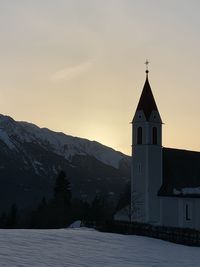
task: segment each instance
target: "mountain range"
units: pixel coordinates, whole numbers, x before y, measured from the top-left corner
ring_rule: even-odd
[[[0,115],[0,207],[0,211],[7,210],[14,202],[21,208],[25,208],[37,204],[43,197],[50,198],[52,197],[55,180],[60,170],[64,170],[70,182],[73,197],[78,198],[82,198],[91,201],[97,194],[101,194],[105,197],[117,200],[130,178],[130,157],[101,144],[97,142],[77,137],[70,136],[60,132],[55,132],[45,128],[40,128],[32,123],[17,121],[8,116]]]

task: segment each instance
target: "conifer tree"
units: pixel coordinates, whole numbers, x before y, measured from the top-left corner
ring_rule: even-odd
[[[70,184],[68,180],[64,171],[61,171],[56,179],[54,190],[54,204],[56,220],[56,225],[57,227],[61,227],[66,226],[69,216],[69,210],[71,199],[71,191]]]
[[[66,207],[70,205],[71,197],[71,191],[70,184],[68,180],[64,171],[61,171],[56,179],[54,190],[54,196],[55,202],[61,204],[59,205],[64,206]]]

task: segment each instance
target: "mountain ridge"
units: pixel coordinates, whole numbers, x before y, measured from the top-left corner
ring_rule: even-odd
[[[93,156],[106,164],[110,165],[114,167],[118,167],[118,161],[122,158],[128,156],[121,152],[100,143],[94,140],[91,140],[84,138],[68,135],[62,132],[53,131],[45,127],[41,128],[34,124],[29,122],[23,121],[16,121],[11,117],[6,115],[0,114],[0,139],[5,142],[7,146],[11,149],[15,149],[15,146],[12,141],[10,142],[10,138],[13,134],[13,129],[15,134],[19,134],[24,133],[22,140],[27,142],[39,140],[50,142],[49,143],[57,154],[62,154],[66,151],[58,151],[62,147],[70,152],[65,154],[66,158],[74,155],[73,147],[75,151],[78,144],[80,147],[79,151],[76,151],[78,153],[85,153]],[[115,158],[110,159],[110,161],[97,153],[98,150],[103,147],[108,154],[109,151],[109,156],[112,156],[112,153],[116,155]],[[9,122],[9,127],[6,127],[6,131],[7,135],[2,130],[2,124],[3,122],[5,131],[5,127]],[[91,151],[90,147],[95,146],[96,152]],[[34,131],[31,137],[30,135],[30,130]],[[14,128],[13,125],[18,126]],[[88,145],[89,149],[85,146]],[[66,147],[67,144],[70,147]],[[37,137],[39,133],[39,138]],[[15,131],[18,130],[18,133]],[[11,133],[10,128],[12,131]]]
[[[130,179],[130,157],[123,154],[97,142],[82,138],[70,136],[60,132],[56,132],[46,128],[40,128],[34,124],[22,121],[16,121],[9,116],[5,116],[0,114],[0,193],[1,197],[0,206],[0,210],[7,209],[11,204],[16,203],[21,207],[34,205],[40,201],[43,196],[49,199],[52,195],[55,179],[60,169],[65,170],[70,181],[72,190],[74,197],[83,198],[90,200],[97,194],[102,194],[107,197],[112,195],[116,200],[125,185]]]

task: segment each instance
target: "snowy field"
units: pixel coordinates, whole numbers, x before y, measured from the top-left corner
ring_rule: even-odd
[[[95,267],[99,266],[106,267],[149,267],[162,267],[166,266],[171,267],[186,267],[200,266],[200,248],[190,247],[175,244],[159,240],[144,237],[102,233],[88,229],[81,228],[77,229],[47,230],[0,230],[0,267],[7,266],[12,267],[49,266],[56,267],[60,266],[79,267]]]

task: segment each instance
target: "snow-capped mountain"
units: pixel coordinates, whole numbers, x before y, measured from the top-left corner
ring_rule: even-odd
[[[40,128],[33,124],[25,122],[17,122],[9,116],[5,116],[0,114],[0,140],[5,143],[10,150],[14,150],[17,152],[20,144],[25,143],[36,143],[43,147],[44,149],[49,150],[59,155],[64,156],[68,160],[75,155],[89,155],[94,157],[98,160],[108,165],[118,168],[119,166],[119,162],[125,155],[99,143],[94,141],[90,141],[86,139],[70,136],[60,132],[54,132],[46,128]]]
[[[40,128],[33,124],[25,122],[18,122],[8,116],[0,115],[0,193],[4,204],[0,201],[0,207],[10,205],[12,201],[21,204],[19,205],[28,204],[38,201],[43,195],[47,197],[51,196],[54,180],[59,170],[64,169],[69,177],[74,195],[79,196],[85,196],[90,198],[100,191],[106,194],[118,194],[126,180],[130,178],[129,157],[95,141],[90,141],[86,139],[75,137],[52,131],[46,128]]]

